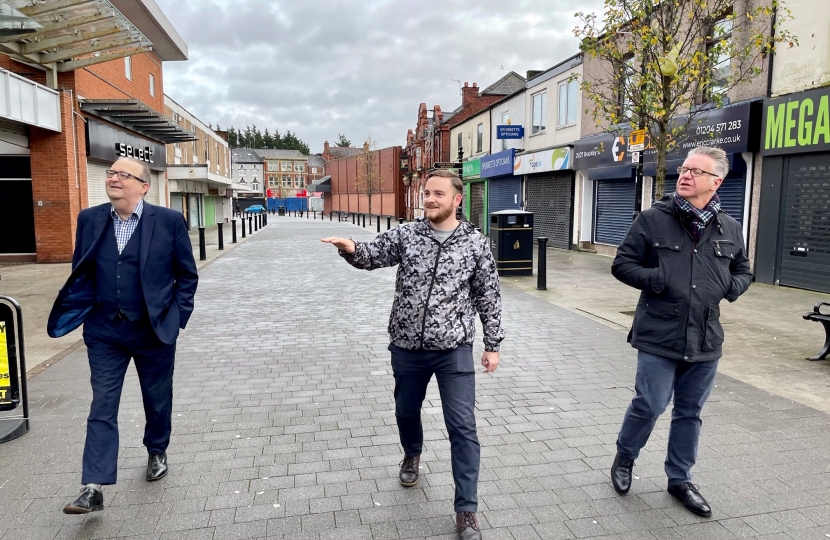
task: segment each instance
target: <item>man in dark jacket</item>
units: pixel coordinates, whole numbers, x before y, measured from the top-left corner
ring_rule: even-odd
[[[338,247],[342,256],[354,267],[368,270],[398,265],[395,295],[389,323],[391,360],[395,383],[396,418],[404,454],[398,479],[405,488],[418,484],[423,438],[420,412],[430,378],[435,373],[451,447],[451,458],[455,489],[456,527],[461,540],[481,539],[481,534],[476,516],[480,450],[475,421],[475,374],[472,350],[477,312],[483,325],[485,351],[481,361],[487,373],[495,371],[499,361],[499,347],[505,333],[501,326],[501,300],[498,276],[489,243],[467,220],[459,222],[455,210],[461,202],[462,184],[457,174],[441,170],[431,173],[424,190],[425,219],[394,228],[365,243],[343,238],[321,239]]]
[[[103,509],[102,485],[116,484],[119,438],[117,419],[122,388],[129,361],[133,359],[141,388],[146,420],[143,442],[149,454],[146,475],[148,481],[157,481],[168,473],[166,452],[171,433],[174,359],[179,328],[184,328],[193,310],[198,277],[186,224],[181,213],[147,203],[142,199],[150,188],[151,176],[147,164],[134,158],[121,158],[107,171],[105,187],[110,202],[81,211],[78,216],[72,274],[58,295],[49,318],[47,329],[49,336],[61,337],[84,323],[83,336],[89,360],[93,398],[87,423],[80,496],[63,509],[66,514],[82,514]]]
[[[728,173],[728,163],[724,150],[699,146],[690,152],[679,172],[676,191],[640,214],[619,247],[612,268],[613,275],[621,281],[642,291],[636,310],[629,341],[639,352],[635,388],[636,394],[627,410],[617,442],[617,453],[611,470],[612,484],[618,493],[625,495],[631,487],[633,464],[649,437],[657,419],[665,410],[674,394],[674,401],[665,468],[668,479],[668,492],[677,498],[693,513],[708,518],[712,510],[691,480],[691,470],[696,460],[701,423],[700,412],[713,387],[724,335],[719,319],[719,303],[723,299],[733,302],[749,288],[751,278],[740,223],[721,211],[717,190]]]

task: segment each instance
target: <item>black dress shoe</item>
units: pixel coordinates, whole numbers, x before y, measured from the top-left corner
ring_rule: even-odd
[[[623,456],[618,452],[612,465],[611,472],[612,485],[617,492],[622,495],[626,495],[630,491],[633,475],[634,460]]]
[[[95,511],[99,511],[103,509],[103,496],[102,491],[90,487],[84,486],[81,490],[79,497],[73,502],[65,506],[63,510],[64,514],[84,514]]]
[[[400,465],[399,480],[400,484],[405,487],[413,487],[418,483],[419,477],[419,468],[420,456],[410,457],[405,456]]]
[[[166,476],[168,471],[166,452],[161,454],[151,454],[148,459],[148,462],[146,476],[147,481],[156,481]]]
[[[710,517],[712,513],[710,507],[707,502],[700,493],[698,487],[689,482],[675,485],[668,485],[667,492],[681,501],[688,510],[697,515],[704,517]]]

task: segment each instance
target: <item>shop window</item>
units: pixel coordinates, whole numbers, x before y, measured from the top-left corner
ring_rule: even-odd
[[[541,92],[532,96],[532,124],[531,135],[545,131],[546,125],[546,92]]]
[[[578,92],[578,82],[574,80],[571,81],[564,81],[558,85],[559,99],[557,125],[561,127],[576,124]]]
[[[154,98],[156,94],[155,91],[155,78],[153,74],[149,74],[150,95]]]

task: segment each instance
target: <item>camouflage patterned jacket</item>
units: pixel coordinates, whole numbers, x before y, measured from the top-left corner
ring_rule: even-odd
[[[499,281],[495,263],[487,240],[467,221],[462,222],[451,237],[441,245],[427,221],[402,225],[382,233],[370,242],[356,242],[355,254],[339,253],[355,268],[370,270],[398,265],[395,294],[388,329],[392,344],[411,350],[448,350],[474,341],[476,311],[480,316],[483,326],[485,351],[498,351],[505,334],[501,324],[501,301]]]

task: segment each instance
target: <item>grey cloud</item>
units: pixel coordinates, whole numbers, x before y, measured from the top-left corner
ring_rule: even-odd
[[[600,0],[514,0],[430,0],[415,3],[410,0],[368,0],[358,3],[342,0],[234,0],[156,0],[189,46],[190,61],[165,64],[165,92],[208,124],[243,126],[247,124],[293,131],[317,152],[325,139],[331,141],[344,132],[356,145],[370,132],[381,147],[404,144],[407,129],[413,127],[419,103],[436,104],[449,111],[460,104],[457,79],[486,87],[511,70],[545,69],[575,53],[578,45],[570,30],[575,26],[574,11],[602,8]]]

